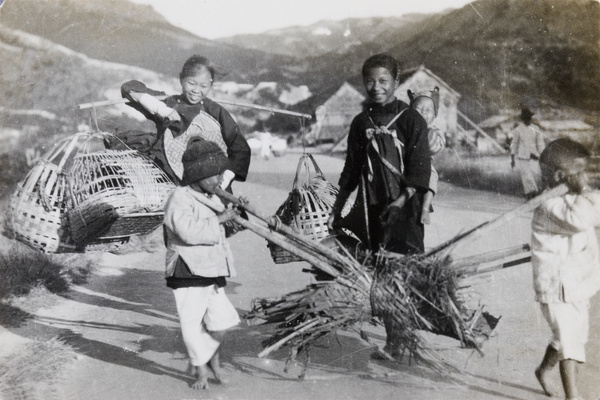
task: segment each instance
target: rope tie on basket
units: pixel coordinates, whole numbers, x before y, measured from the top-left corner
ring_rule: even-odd
[[[303,149],[303,153],[307,152],[306,151],[305,130],[305,121],[303,117],[300,117],[300,128],[302,145]]]
[[[369,115],[369,119],[376,128],[367,128],[365,132],[367,139],[379,157],[382,163],[396,176],[402,176],[403,172],[404,172],[403,151],[404,144],[399,140],[395,129],[390,131],[389,128],[400,116],[406,109],[404,109],[394,116],[388,124],[384,126],[377,126]],[[375,139],[377,135],[389,135],[393,138],[394,144],[398,152],[400,163],[400,171],[381,155],[378,143]],[[371,159],[367,156],[368,170],[368,179],[370,183],[373,178],[373,168]]]
[[[91,112],[91,118],[94,123],[94,124],[96,131],[96,132],[100,132],[100,130],[98,125],[98,121],[97,113],[95,105],[92,105]]]
[[[278,231],[281,229],[282,223],[281,219],[276,215],[272,215],[274,216],[270,216],[269,222],[269,226],[270,224],[272,230]]]

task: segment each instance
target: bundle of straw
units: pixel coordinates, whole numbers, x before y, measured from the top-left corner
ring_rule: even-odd
[[[401,352],[410,358],[438,370],[445,364],[440,356],[429,348],[420,331],[427,331],[459,339],[464,346],[479,349],[489,330],[480,330],[488,324],[482,324],[482,309],[470,310],[464,304],[459,292],[465,287],[459,283],[460,278],[450,266],[452,262],[449,256],[424,256],[387,257],[382,253],[375,257],[369,257],[363,265],[358,264],[352,271],[348,271],[330,281],[310,285],[304,289],[275,299],[256,299],[252,309],[246,317],[254,324],[275,324],[275,334],[263,343],[266,347],[258,356],[263,357],[284,346],[290,346],[288,363],[307,350],[317,339],[335,333],[337,329],[354,330],[360,333],[362,338],[367,339],[361,329],[363,323],[381,324],[386,320],[394,325],[394,342],[401,344]]]
[[[352,273],[339,277],[333,281],[323,282],[311,285],[302,290],[287,294],[277,299],[256,299],[253,303],[252,312],[247,316],[253,323],[273,323],[277,324],[275,335],[264,342],[265,348],[258,356],[263,357],[286,345],[291,346],[289,361],[293,360],[297,355],[307,348],[318,339],[333,333],[338,329],[346,329],[353,328],[355,324],[363,322],[371,319],[371,314],[369,298],[369,290],[371,283],[371,274],[365,270],[357,269]]]
[[[547,199],[564,193],[567,188],[562,185],[544,193],[520,207],[457,236],[422,255],[403,255],[381,252],[374,256],[367,253],[361,263],[346,250],[344,256],[297,234],[287,227],[269,223],[270,219],[225,192],[217,193],[266,222],[271,229],[280,230],[288,236],[256,226],[251,222],[240,219],[241,224],[269,240],[277,242],[309,262],[325,276],[329,275],[331,280],[311,285],[302,290],[273,299],[257,299],[247,317],[253,324],[275,324],[275,333],[266,343],[266,347],[258,356],[263,357],[286,345],[290,347],[289,362],[308,349],[318,339],[335,333],[337,329],[357,329],[366,321],[391,324],[394,341],[401,344],[403,353],[438,370],[448,365],[434,350],[429,348],[420,332],[425,331],[457,338],[465,346],[479,349],[500,320],[484,312],[482,306],[468,308],[462,292],[469,289],[467,278],[478,273],[478,263],[455,268],[449,253],[458,242],[480,235],[485,231],[511,220],[520,214],[532,210]],[[360,331],[363,339],[369,338]],[[514,255],[511,250],[505,254]]]

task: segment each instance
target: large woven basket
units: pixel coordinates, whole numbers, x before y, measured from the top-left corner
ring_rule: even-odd
[[[329,229],[327,225],[338,191],[336,187],[325,179],[321,170],[311,154],[306,153],[300,158],[291,192],[288,197],[276,212],[277,217],[285,224],[289,226],[297,232],[306,236],[312,240],[319,241],[329,236]],[[269,241],[268,245],[273,261],[278,264],[301,261],[302,259],[277,245]],[[311,163],[315,173],[311,178],[310,167]]]
[[[72,205],[68,212],[68,217],[72,239],[79,244],[88,244],[115,240],[137,234],[145,234],[157,228],[162,222],[162,209],[174,186],[167,176],[149,159],[135,150],[103,150],[89,152],[84,145],[73,159],[69,174]]]
[[[51,253],[69,251],[74,250],[75,246],[71,239],[66,215],[68,204],[69,187],[66,169],[73,154],[76,150],[78,141],[83,134],[77,134],[58,142],[46,153],[42,157],[30,171],[24,180],[18,184],[17,188],[10,199],[4,226],[4,233],[38,250]]]
[[[162,223],[162,208],[174,185],[164,173],[146,157],[133,150],[106,150],[103,140],[112,135],[104,133],[78,133],[60,141],[35,165],[10,198],[4,226],[5,234],[41,251],[55,253],[108,248],[104,246],[125,243],[131,235],[148,233]]]
[[[8,211],[4,226],[4,233],[9,237],[14,238],[40,251],[53,253],[73,249],[70,239],[65,212],[66,205],[65,201],[67,190],[67,181],[66,176],[57,165],[45,160],[41,160],[31,170],[24,181],[20,183],[10,199],[8,205]]]

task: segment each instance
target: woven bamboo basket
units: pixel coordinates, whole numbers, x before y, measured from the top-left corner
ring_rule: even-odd
[[[4,232],[7,236],[18,240],[40,251],[52,253],[73,249],[70,239],[65,212],[65,201],[67,190],[67,184],[66,175],[54,164],[43,159],[35,165],[24,180],[19,185],[9,200],[8,213],[4,227]]]
[[[114,241],[137,234],[146,234],[158,227],[162,222],[162,209],[174,186],[167,176],[149,159],[135,150],[107,150],[91,151],[84,145],[74,157],[69,172],[69,178],[72,205],[68,212],[68,217],[72,239],[78,244],[90,244]]]
[[[5,220],[4,229],[5,234],[41,251],[51,253],[73,251],[75,247],[71,239],[66,215],[68,194],[68,179],[65,169],[71,156],[75,150],[79,135],[74,136],[57,142],[38,162],[30,171],[24,180],[18,184],[17,188],[10,198],[7,216]]]
[[[129,236],[148,233],[160,225],[163,217],[162,209],[174,185],[165,174],[151,160],[134,150],[107,150],[103,144],[109,133],[78,133],[58,142],[32,169],[10,198],[4,229],[5,234],[41,251],[52,253],[95,250],[104,250],[127,242]]]
[[[327,223],[339,190],[325,179],[321,170],[311,154],[304,153],[300,159],[290,194],[275,214],[284,224],[288,225],[297,232],[312,240],[319,241],[329,236],[329,230]],[[268,245],[273,261],[278,264],[301,261],[302,259],[277,245],[269,241]],[[310,167],[311,163],[316,175],[311,177]]]

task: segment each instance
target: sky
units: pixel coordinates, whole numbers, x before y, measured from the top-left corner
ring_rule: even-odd
[[[245,33],[259,33],[269,30],[297,25],[306,26],[324,19],[337,20],[352,18],[379,16],[398,16],[409,13],[426,13],[437,12],[450,8],[461,8],[473,0],[306,0],[129,0],[135,3],[151,5],[171,23],[204,38],[213,39]]]

